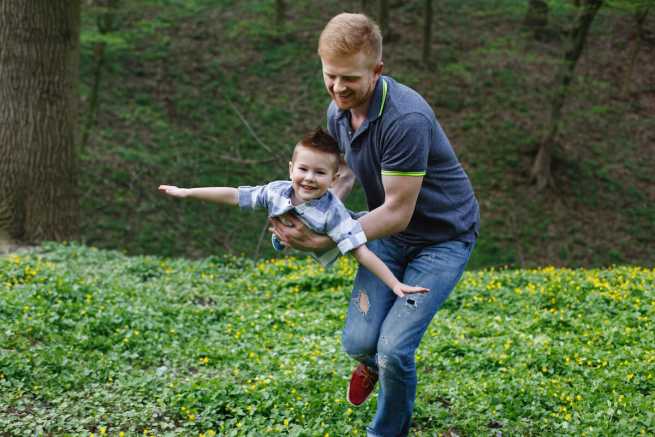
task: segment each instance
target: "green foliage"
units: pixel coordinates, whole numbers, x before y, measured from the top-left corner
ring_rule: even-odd
[[[616,9],[633,13],[639,11],[654,7],[653,0],[606,0],[607,6]]]
[[[356,263],[345,257],[328,273],[310,259],[276,259],[258,263],[235,257],[212,257],[197,261],[150,257],[135,257],[81,246],[46,244],[36,252],[0,258],[0,427],[5,435],[154,435],[265,435],[318,436],[364,435],[364,427],[375,411],[375,398],[356,410],[345,404],[344,390],[353,362],[341,351],[340,338]],[[652,395],[655,388],[655,270],[636,267],[617,267],[601,270],[571,270],[548,268],[533,270],[491,270],[467,273],[426,332],[417,356],[419,383],[413,435],[431,437],[455,428],[463,435],[488,435],[497,427],[505,435],[568,435],[572,436],[651,435],[655,432]]]
[[[95,43],[105,42],[106,50],[99,97],[97,130],[93,131],[81,163],[82,242],[104,248],[121,248],[132,254],[198,257],[225,253],[252,256],[273,256],[266,234],[260,239],[265,217],[225,207],[176,201],[159,195],[155,189],[161,182],[186,186],[223,185],[252,185],[288,177],[286,169],[292,146],[306,130],[323,125],[328,98],[323,87],[315,42],[325,21],[343,9],[357,9],[361,2],[288,2],[288,20],[282,32],[274,26],[274,1],[149,0],[145,2],[122,2],[117,14],[117,29],[102,36],[96,27],[96,9],[83,9],[81,72],[83,96],[89,96],[92,85]],[[549,1],[553,40],[535,45],[520,33],[527,3],[510,0],[479,0],[468,2],[447,0],[435,11],[434,62],[428,69],[420,64],[421,32],[416,31],[422,9],[412,2],[399,3],[391,20],[399,39],[385,45],[385,71],[419,91],[431,104],[473,182],[481,207],[481,235],[472,263],[472,267],[558,265],[608,266],[618,258],[630,263],[650,265],[654,260],[655,217],[645,205],[652,204],[653,162],[648,133],[655,129],[648,92],[624,100],[614,97],[625,61],[623,54],[634,18],[615,8],[604,8],[591,30],[588,50],[580,62],[564,114],[554,168],[557,189],[550,193],[535,195],[527,177],[530,159],[547,126],[553,76],[564,52],[565,34],[559,34],[570,26],[576,10],[570,0]],[[644,49],[643,72],[635,71],[633,89],[649,89],[650,66]],[[353,211],[367,208],[360,188],[347,201]]]

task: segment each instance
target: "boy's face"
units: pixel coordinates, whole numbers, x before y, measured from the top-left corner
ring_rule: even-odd
[[[325,194],[337,178],[337,157],[327,153],[305,147],[299,144],[296,148],[293,159],[289,164],[290,177],[296,200],[303,202],[318,198]]]
[[[382,62],[374,64],[364,52],[360,51],[350,56],[339,57],[335,56],[321,56],[324,83],[329,94],[336,104],[341,110],[359,109],[367,106],[372,95],[377,81],[382,72],[383,66]]]

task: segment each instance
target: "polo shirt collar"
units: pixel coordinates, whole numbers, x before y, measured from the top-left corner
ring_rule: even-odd
[[[367,118],[370,122],[375,120],[382,115],[387,98],[388,92],[388,80],[386,80],[384,76],[380,76],[376,84],[375,88],[368,111]]]

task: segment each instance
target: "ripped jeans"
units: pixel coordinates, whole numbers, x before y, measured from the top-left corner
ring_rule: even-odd
[[[397,297],[386,285],[361,265],[356,276],[342,339],[344,350],[352,357],[378,372],[380,381],[376,415],[367,429],[369,437],[392,437],[408,435],[416,393],[416,378],[415,352],[426,330],[437,311],[460,279],[475,244],[454,240],[423,247],[409,246],[388,238],[367,243],[368,248],[376,254],[403,283],[429,288],[430,292],[423,294],[409,294],[402,298]]]

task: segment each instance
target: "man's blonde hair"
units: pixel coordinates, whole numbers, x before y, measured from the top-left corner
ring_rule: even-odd
[[[327,24],[323,30],[319,38],[318,49],[318,53],[320,57],[351,56],[362,50],[368,56],[372,64],[376,65],[382,61],[382,36],[378,25],[366,15],[350,13],[342,13],[332,18]]]

